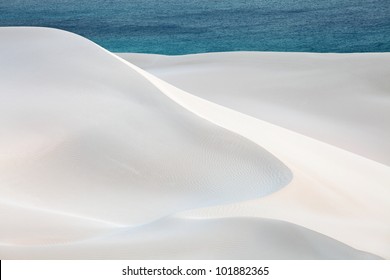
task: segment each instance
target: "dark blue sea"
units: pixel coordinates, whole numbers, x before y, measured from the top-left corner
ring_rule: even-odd
[[[244,50],[251,51],[335,52],[390,52],[390,0],[211,0],[92,0],[88,1],[68,0],[0,0],[0,26],[39,26],[54,27],[74,32],[88,38],[114,52],[133,52],[171,54],[180,54]]]

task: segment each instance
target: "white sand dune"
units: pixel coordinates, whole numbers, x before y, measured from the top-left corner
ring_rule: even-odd
[[[179,87],[182,82],[186,92],[158,78],[81,37],[67,32],[44,28],[0,28],[0,205],[2,226],[0,230],[0,258],[183,258],[344,259],[390,257],[390,169],[387,165],[389,146],[378,138],[386,137],[388,121],[385,76],[379,76],[374,86],[366,88],[379,100],[372,101],[368,95],[367,107],[356,101],[364,109],[358,119],[355,112],[345,115],[339,110],[334,114],[319,104],[313,105],[312,111],[303,108],[302,114],[311,114],[311,118],[297,126],[299,117],[294,97],[287,97],[282,109],[273,111],[274,122],[270,111],[277,106],[271,102],[265,117],[250,113],[258,104],[259,112],[268,105],[265,93],[248,100],[247,95],[237,96],[229,84],[237,77],[244,80],[266,72],[266,65],[257,73],[256,55],[268,61],[269,72],[266,77],[280,73],[277,62],[295,64],[294,54],[211,54],[168,58],[157,56],[128,55],[124,57],[159,76],[167,75],[167,79]],[[375,116],[367,121],[372,136],[362,139],[376,145],[371,150],[358,143],[346,151],[344,145],[361,130],[366,132],[367,126],[358,122],[370,112]],[[337,65],[332,56],[302,55],[302,71],[313,73],[320,57],[328,66]],[[212,73],[210,81],[199,79],[215,66],[224,68],[220,61],[242,62],[237,73]],[[362,55],[369,66],[386,70],[387,54]],[[354,91],[345,87],[346,97],[325,99],[339,108],[347,99],[354,105]],[[319,79],[313,74],[308,76],[311,86],[300,94],[309,96]],[[348,140],[343,141],[337,134],[348,122],[353,127],[343,135]],[[332,134],[327,138],[317,134],[316,123]],[[240,87],[243,92],[255,86],[253,81]],[[226,87],[226,96],[222,96],[222,87]],[[374,102],[382,104],[374,111]],[[268,83],[270,89],[278,83]],[[291,119],[293,125],[283,125]]]
[[[167,56],[144,54],[120,54],[120,56],[164,80],[192,94],[254,117],[303,134],[390,166],[390,130],[388,129],[390,120],[389,100],[390,82],[388,78],[390,74],[390,53],[318,54],[304,53],[234,52],[225,53],[202,54],[179,56]]]
[[[0,110],[1,114],[0,163],[1,195],[2,199],[31,206],[62,211],[126,225],[142,224],[181,210],[260,197],[278,190],[289,182],[292,176],[288,168],[271,154],[255,144],[195,116],[165,96],[146,79],[120,61],[83,38],[72,34],[49,29],[34,29],[4,28],[1,35],[5,43],[1,45],[2,65],[10,65],[1,69],[3,100]]]
[[[322,235],[299,226],[280,221],[250,218],[237,218],[196,220],[171,218],[169,219],[162,219],[154,223],[134,228],[113,229],[109,234],[97,235],[93,238],[71,243],[44,244],[44,246],[14,246],[0,245],[0,254],[12,259],[24,258],[33,259],[39,257],[54,259],[58,258],[67,259],[79,258],[86,259],[341,259],[377,259],[379,258],[367,253],[358,251],[344,244]]]
[[[156,81],[157,85],[169,96],[198,115],[247,138],[265,148],[280,159],[292,170],[294,177],[288,187],[266,198],[227,206],[198,210],[179,215],[183,217],[194,217],[198,218],[213,217],[256,216],[288,221],[318,231],[359,249],[373,252],[389,259],[390,245],[389,241],[390,223],[390,211],[389,207],[390,187],[390,167],[330,145],[274,125],[191,95],[160,80]],[[385,117],[377,125],[371,118],[367,121],[375,124],[385,131],[390,124],[390,119]],[[274,62],[264,66],[275,67],[278,63],[277,53]],[[254,69],[250,67],[247,69],[240,69],[243,76]],[[375,84],[368,94],[376,95],[376,89]],[[222,72],[229,80],[236,77]],[[390,142],[386,142],[382,147],[386,151]],[[283,115],[288,120],[290,115],[288,110]],[[389,56],[384,54],[383,64]],[[150,79],[155,80],[150,74],[145,73]],[[256,104],[260,104],[262,100],[260,96]],[[208,89],[211,95],[215,88]],[[306,94],[311,95],[310,87]],[[350,126],[359,126],[356,122]],[[225,98],[229,97],[228,89]],[[337,63],[333,70],[337,71]],[[322,76],[317,78],[327,79]],[[337,129],[333,134],[338,134]]]

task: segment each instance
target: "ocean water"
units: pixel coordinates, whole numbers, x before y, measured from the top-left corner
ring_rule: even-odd
[[[338,52],[390,52],[390,0],[211,0],[91,0],[87,1],[69,0],[0,0],[0,26],[40,26],[53,27],[71,31],[86,37],[114,52],[133,52],[171,54],[180,54],[245,50],[250,51]]]

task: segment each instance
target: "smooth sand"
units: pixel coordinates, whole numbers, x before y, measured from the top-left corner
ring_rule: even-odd
[[[390,169],[387,165],[388,144],[380,140],[388,131],[382,132],[388,123],[385,75],[378,77],[378,82],[367,83],[366,99],[382,97],[377,111],[369,101],[366,108],[356,100],[363,119],[371,110],[373,117],[366,122],[376,125],[372,136],[348,149],[337,133],[345,123],[350,123],[352,131],[366,131],[366,124],[353,114],[331,113],[316,103],[309,113],[320,117],[301,118],[307,122],[306,131],[271,120],[273,113],[275,119],[297,122],[296,96],[285,97],[284,109],[272,110],[281,104],[271,104],[265,117],[250,113],[258,106],[260,112],[267,103],[267,93],[262,87],[266,82],[261,74],[269,68],[268,79],[279,80],[283,63],[290,66],[288,76],[301,67],[309,76],[307,89],[299,82],[302,97],[309,96],[309,103],[318,99],[311,96],[315,85],[328,77],[317,72],[319,59],[343,73],[333,55],[301,54],[299,58],[292,54],[233,53],[175,57],[170,58],[151,55],[123,55],[130,63],[79,36],[58,30],[42,28],[0,28],[0,126],[0,215],[3,225],[0,230],[0,258],[180,258],[355,259],[381,257],[390,258],[389,236],[390,230]],[[386,70],[388,54],[362,54],[368,65]],[[323,130],[334,133],[330,141],[317,135],[316,126],[328,123]],[[343,93],[350,97],[348,105],[354,104],[354,91],[345,86]],[[246,94],[238,94],[231,85],[236,84],[244,92],[253,92],[250,103]],[[325,98],[337,107],[348,98]],[[366,140],[377,146],[371,150],[363,149]],[[267,87],[272,89],[281,82],[268,82]],[[232,73],[222,63],[231,63]],[[282,81],[288,84],[292,78],[283,77]],[[328,87],[339,90],[337,83]],[[224,102],[232,102],[238,106],[230,106]],[[355,58],[350,57],[352,70]],[[259,68],[258,56],[263,58]],[[380,123],[376,118],[385,116]]]

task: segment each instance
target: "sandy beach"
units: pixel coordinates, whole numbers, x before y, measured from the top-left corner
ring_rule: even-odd
[[[303,53],[245,52],[210,53],[178,56],[167,56],[148,54],[112,53],[83,37],[57,29],[25,27],[0,27],[0,259],[366,259],[390,259],[390,83],[390,53],[325,54]]]

